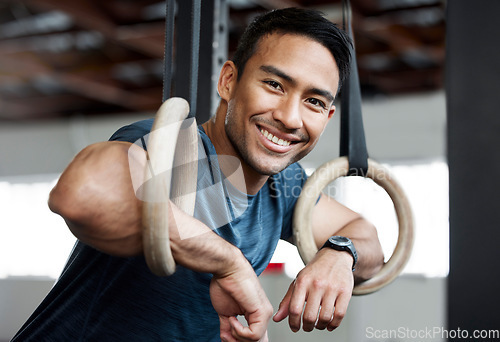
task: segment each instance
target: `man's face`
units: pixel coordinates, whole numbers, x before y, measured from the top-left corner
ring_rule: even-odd
[[[233,80],[235,84],[228,99],[228,107],[225,123],[225,132],[242,161],[260,174],[269,175],[277,173],[307,155],[315,145],[335,110],[333,102],[338,87],[339,77],[337,65],[330,51],[318,42],[303,36],[288,34],[273,34],[261,38],[255,54],[249,59],[239,81]]]

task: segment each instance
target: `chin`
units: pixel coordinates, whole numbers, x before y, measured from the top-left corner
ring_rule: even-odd
[[[274,175],[282,171],[288,167],[290,165],[296,161],[287,161],[279,163],[262,163],[262,160],[253,160],[255,161],[249,163],[250,166],[256,171],[260,174],[270,176]]]

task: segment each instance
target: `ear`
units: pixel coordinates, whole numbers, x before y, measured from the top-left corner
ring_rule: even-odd
[[[221,70],[217,86],[217,89],[220,97],[227,102],[231,99],[233,90],[234,90],[237,80],[237,69],[235,65],[232,61],[226,61],[223,66]]]
[[[329,120],[333,117],[336,110],[336,107],[333,105],[332,105],[329,111],[328,116],[328,120]]]

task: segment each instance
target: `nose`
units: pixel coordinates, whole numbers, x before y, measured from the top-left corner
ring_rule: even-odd
[[[280,102],[278,106],[274,111],[273,116],[274,119],[281,122],[287,129],[300,129],[303,125],[301,112],[300,107],[300,101],[296,99],[290,98],[283,98]]]

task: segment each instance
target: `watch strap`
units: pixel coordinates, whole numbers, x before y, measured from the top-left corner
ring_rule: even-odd
[[[349,253],[350,253],[353,258],[352,272],[353,271],[355,271],[355,267],[357,263],[358,258],[356,250],[351,240],[348,238],[340,236],[331,236],[325,243],[321,248],[321,249],[326,247],[334,249],[340,251],[345,251]],[[347,242],[341,242],[343,243],[336,242],[335,238],[340,238],[346,241]]]

